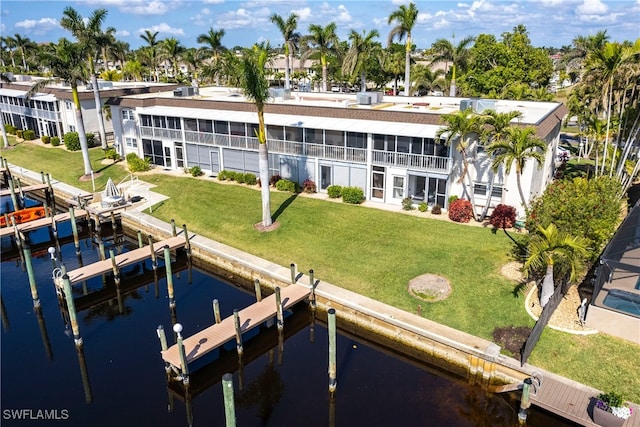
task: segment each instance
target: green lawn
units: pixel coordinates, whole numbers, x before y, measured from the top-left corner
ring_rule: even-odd
[[[513,293],[516,284],[502,277],[499,270],[510,258],[513,243],[503,232],[494,233],[488,228],[468,226],[437,220],[275,192],[271,196],[271,210],[281,227],[269,233],[259,233],[252,226],[261,220],[261,192],[245,186],[221,184],[209,179],[196,179],[189,176],[177,177],[164,174],[148,174],[139,178],[159,186],[153,190],[171,197],[154,208],[153,215],[166,221],[174,218],[177,224],[187,224],[189,230],[285,266],[295,261],[301,271],[315,270],[315,277],[414,313],[420,304],[424,317],[490,340],[494,328],[506,326],[533,326],[534,322],[526,313],[523,306],[524,296]],[[640,379],[635,373],[640,347],[603,335],[582,337],[546,330],[528,362],[600,389],[621,391],[633,401],[640,402]],[[2,153],[9,161],[37,171],[42,170],[65,182],[90,191],[91,183],[77,181],[83,170],[80,153],[69,153],[61,149],[49,149],[28,144],[20,144]],[[406,290],[409,279],[424,273],[435,273],[451,281],[453,291],[449,298],[437,303],[424,303],[410,296]],[[120,165],[114,165],[102,171],[100,191],[110,175],[116,183],[128,175]],[[91,149],[94,168],[101,168],[102,149]]]

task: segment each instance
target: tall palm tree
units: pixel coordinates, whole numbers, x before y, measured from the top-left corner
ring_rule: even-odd
[[[512,165],[515,164],[516,181],[522,204],[525,210],[528,210],[527,201],[522,190],[521,177],[523,171],[527,163],[530,159],[535,161],[539,168],[543,164],[546,150],[546,142],[535,136],[536,129],[533,127],[528,127],[524,128],[515,126],[508,126],[501,131],[501,135],[492,142],[486,147],[487,152],[493,156],[492,165],[494,172],[497,172],[500,166],[504,166],[507,175],[510,173]]]
[[[15,42],[15,47],[20,51],[22,59],[23,67],[23,71],[29,71],[28,65],[26,60],[27,56],[27,50],[35,48],[36,44],[32,40],[27,37],[23,37],[19,34],[15,34],[13,39]]]
[[[528,274],[545,271],[540,297],[540,304],[544,308],[553,294],[555,289],[554,272],[554,265],[561,264],[569,270],[569,283],[573,282],[577,279],[588,251],[588,240],[581,237],[575,237],[559,231],[552,222],[546,228],[539,226],[536,234],[532,237],[528,247],[528,255],[524,265],[524,271]]]
[[[56,45],[52,45],[50,50],[45,51],[41,55],[41,61],[47,63],[52,73],[57,78],[51,79],[44,79],[39,81],[28,91],[27,95],[29,96],[37,92],[52,82],[59,79],[70,85],[71,89],[75,112],[77,130],[79,137],[84,165],[84,175],[89,176],[92,172],[85,129],[82,114],[82,109],[79,98],[78,91],[78,86],[79,82],[86,82],[88,72],[85,61],[87,47],[79,43],[74,43],[62,37]]]
[[[107,9],[96,9],[86,21],[76,10],[69,6],[63,10],[63,16],[60,21],[60,25],[71,32],[78,42],[85,47],[89,68],[90,78],[92,86],[99,130],[101,145],[104,150],[108,148],[102,110],[102,102],[101,102],[95,67],[95,62],[94,58],[100,53],[103,46],[108,43],[108,37],[106,37],[101,28],[102,24],[106,18],[108,13]],[[112,29],[109,29],[107,34],[116,32]]]
[[[223,54],[226,50],[221,41],[225,34],[225,30],[223,29],[215,31],[211,27],[208,33],[204,34],[200,34],[197,38],[197,43],[206,44],[204,50],[211,58],[211,65],[216,72],[215,77],[216,86],[220,86],[220,76],[221,62],[223,58]]]
[[[403,53],[389,47],[389,48],[380,51],[379,56],[380,68],[384,71],[392,75],[394,80],[393,91],[394,96],[398,94],[398,82],[399,76],[404,72],[405,59]]]
[[[152,32],[148,30],[145,30],[145,33],[139,36],[149,45],[147,50],[150,62],[150,65],[153,71],[154,81],[158,81],[158,70],[157,72],[158,60],[157,58],[158,54],[158,48],[159,42],[157,39],[158,32]]]
[[[290,63],[295,52],[300,38],[300,34],[296,32],[298,15],[293,13],[285,20],[279,14],[273,14],[270,18],[272,23],[276,24],[284,39],[283,47],[285,56],[285,89],[290,89]]]
[[[404,80],[405,88],[405,96],[411,96],[410,62],[411,62],[410,54],[412,49],[412,38],[411,33],[416,22],[418,14],[418,10],[412,1],[408,6],[404,5],[400,5],[398,9],[392,12],[388,19],[388,25],[395,21],[398,24],[389,32],[388,43],[390,46],[396,36],[400,42],[406,37],[405,62],[405,76]]]
[[[469,36],[460,41],[456,46],[454,37],[454,42],[442,38],[437,40],[431,45],[436,54],[432,62],[440,61],[451,62],[451,83],[449,96],[453,97],[456,96],[456,74],[458,68],[465,70],[470,56],[469,46],[476,38]]]
[[[428,93],[436,89],[444,90],[446,83],[444,79],[444,70],[440,69],[433,70],[431,67],[419,64],[414,67],[414,72],[415,90],[424,89]]]
[[[464,187],[474,210],[474,216],[478,217],[475,211],[475,199],[473,191],[473,183],[469,168],[469,158],[467,150],[475,138],[477,142],[483,134],[483,117],[473,112],[471,108],[461,111],[455,113],[442,115],[441,119],[446,126],[442,128],[435,134],[438,139],[445,137],[445,143],[450,146],[454,146],[461,155],[463,166],[460,176],[460,182],[463,182],[465,177],[467,178],[467,183]]]
[[[169,62],[173,70],[173,77],[177,81],[179,76],[178,63],[180,60],[182,55],[187,49],[182,45],[180,41],[173,37],[162,40],[160,47],[160,58]]]
[[[205,58],[205,52],[203,49],[189,48],[182,55],[182,61],[186,64],[192,79],[197,82],[198,76],[198,71],[201,67]]]
[[[9,36],[5,36],[1,38],[4,42],[4,46],[5,45],[9,52],[9,55],[12,63],[12,67],[15,69],[16,68],[15,57],[14,55],[17,44],[15,39]]]
[[[327,92],[327,60],[329,55],[336,52],[336,46],[338,43],[338,38],[336,34],[337,25],[334,21],[324,27],[314,24],[309,25],[309,35],[302,36],[301,42],[305,47],[300,60],[313,59],[319,59],[322,69],[322,84],[321,88],[323,92]]]
[[[366,64],[369,57],[375,53],[374,42],[374,38],[379,37],[379,32],[374,29],[367,33],[364,29],[362,35],[354,30],[351,30],[349,37],[351,45],[347,51],[342,66],[342,74],[351,76],[360,75],[362,93],[366,91]]]
[[[261,185],[262,205],[262,227],[267,228],[272,225],[272,219],[270,209],[269,170],[268,152],[264,119],[264,108],[269,98],[269,83],[266,76],[267,68],[270,67],[271,60],[269,43],[260,45],[254,45],[252,49],[246,49],[241,61],[242,72],[240,76],[240,85],[246,97],[254,103],[256,107],[258,116],[258,124],[257,137],[259,144],[259,172]]]

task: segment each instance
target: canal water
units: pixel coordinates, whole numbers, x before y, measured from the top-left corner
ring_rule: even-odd
[[[30,233],[31,244],[36,248],[32,261],[41,305],[40,314],[34,307],[24,265],[6,237],[2,242],[1,286],[2,306],[1,363],[1,426],[44,426],[53,425],[86,426],[224,426],[225,418],[220,376],[226,372],[233,372],[237,426],[517,426],[517,401],[506,395],[492,395],[434,368],[403,357],[392,349],[384,348],[374,342],[339,332],[337,356],[338,388],[333,400],[328,395],[328,339],[326,325],[303,306],[285,321],[285,342],[279,349],[277,334],[272,328],[246,343],[241,370],[234,348],[191,376],[190,394],[186,396],[180,383],[168,383],[161,357],[156,327],[164,325],[170,345],[175,342],[171,327],[175,319],[183,325],[186,337],[213,323],[212,300],[219,299],[223,317],[231,315],[234,308],[243,308],[255,301],[255,296],[241,288],[188,265],[183,255],[179,256],[174,267],[175,313],[169,307],[166,281],[160,268],[156,281],[149,261],[124,270],[121,297],[117,297],[111,275],[92,279],[74,289],[83,346],[81,352],[76,349],[65,309],[59,305],[51,275],[55,263],[45,249],[49,236],[47,229]],[[76,257],[73,243],[62,244],[62,259],[68,271],[97,260],[100,256],[90,237],[81,240],[81,260]],[[527,425],[548,427],[573,425],[531,407]],[[111,242],[105,247],[120,252],[126,250],[123,245]],[[68,224],[60,226],[60,235],[69,237],[72,231]]]

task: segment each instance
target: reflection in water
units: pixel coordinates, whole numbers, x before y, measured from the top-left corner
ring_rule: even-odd
[[[83,344],[75,347],[76,348],[81,374],[86,403],[90,404],[93,402],[93,398],[91,386],[90,382],[85,358],[84,353],[84,349]]]
[[[0,312],[2,325],[5,332],[9,332],[10,328],[10,324],[9,320],[4,303],[4,299],[0,295]]]
[[[284,383],[281,378],[279,371],[275,369],[273,361],[268,358],[269,362],[265,366],[261,374],[247,386],[245,390],[239,392],[236,396],[236,404],[240,407],[245,407],[258,406],[257,412],[258,416],[262,421],[263,425],[267,425],[272,413],[283,395]]]
[[[48,359],[53,361],[53,354],[49,337],[47,330],[45,321],[43,315],[41,306],[35,308],[35,312],[37,316],[42,339]]]

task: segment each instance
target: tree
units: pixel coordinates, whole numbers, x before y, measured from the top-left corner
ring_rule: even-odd
[[[106,9],[96,9],[86,21],[76,10],[69,6],[63,10],[63,16],[60,21],[60,25],[71,32],[76,39],[83,47],[88,60],[90,78],[92,86],[102,148],[108,149],[102,111],[102,106],[95,68],[95,63],[94,59],[103,46],[108,42],[108,37],[102,32],[101,27],[108,13]]]
[[[173,76],[178,82],[179,74],[178,63],[186,49],[181,43],[180,41],[173,37],[162,40],[160,47],[160,58],[169,62],[173,70]]]
[[[214,74],[215,78],[216,86],[220,86],[220,80],[221,62],[223,59],[223,54],[226,50],[221,41],[225,34],[225,30],[223,29],[215,31],[211,27],[208,33],[204,34],[200,34],[197,38],[197,42],[206,45],[203,49],[205,53],[211,57],[211,62],[210,66],[215,70]]]
[[[441,128],[435,136],[440,139],[444,136],[446,145],[453,146],[459,151],[462,159],[463,165],[460,175],[460,183],[467,177],[467,183],[465,190],[474,209],[475,215],[475,200],[473,190],[473,182],[470,174],[467,150],[472,142],[472,137],[478,140],[483,133],[483,118],[479,115],[475,114],[471,108],[454,113],[441,115],[441,119],[446,126]]]
[[[398,94],[398,82],[399,76],[404,72],[405,58],[404,52],[393,49],[400,45],[394,44],[385,49],[379,51],[379,61],[380,65],[379,70],[389,74],[394,81],[393,92],[394,96]],[[387,77],[385,81],[386,83],[389,79]]]
[[[395,21],[398,24],[389,32],[388,44],[391,45],[396,36],[400,42],[406,37],[405,60],[405,76],[404,80],[405,88],[404,92],[405,96],[411,96],[411,88],[410,65],[411,60],[410,55],[412,48],[412,38],[411,33],[416,22],[418,11],[415,4],[412,1],[408,6],[404,5],[400,5],[398,9],[392,12],[388,19],[388,25]]]
[[[270,18],[272,23],[276,24],[284,39],[283,47],[285,58],[285,89],[290,89],[290,63],[300,38],[300,34],[296,32],[298,15],[292,13],[285,21],[279,14],[273,14]]]
[[[300,60],[313,59],[319,59],[322,67],[322,84],[321,91],[327,92],[327,63],[329,54],[335,53],[338,38],[336,34],[336,24],[333,22],[324,27],[312,23],[309,27],[310,34],[302,37],[301,42],[305,47]]]
[[[45,51],[41,55],[41,60],[47,63],[52,73],[57,78],[40,80],[27,92],[27,96],[30,96],[49,84],[53,81],[60,79],[70,85],[72,93],[76,119],[77,130],[80,141],[81,148],[84,165],[84,175],[89,176],[92,172],[85,129],[82,114],[82,110],[78,93],[78,82],[86,82],[88,71],[85,64],[86,50],[86,46],[79,43],[73,43],[63,37],[56,45],[52,45],[50,50]]]
[[[22,59],[23,67],[24,72],[29,70],[26,59],[27,57],[27,50],[32,49],[36,47],[35,43],[27,37],[23,37],[19,34],[15,34],[14,39],[13,37],[14,46],[20,51]]]
[[[259,145],[259,170],[261,187],[262,203],[262,226],[268,229],[272,224],[270,208],[269,173],[268,150],[266,142],[266,132],[264,120],[264,107],[269,98],[269,85],[266,75],[266,69],[270,64],[271,60],[270,53],[270,48],[268,43],[265,45],[254,45],[252,49],[246,49],[242,58],[242,72],[240,75],[240,84],[245,96],[255,104],[258,116],[258,128],[256,132]]]
[[[533,126],[524,128],[513,126],[509,126],[504,129],[503,133],[486,147],[487,152],[493,156],[492,165],[494,172],[497,172],[500,166],[504,166],[507,175],[510,173],[512,165],[515,164],[516,181],[520,197],[525,211],[529,208],[522,189],[521,180],[522,173],[527,163],[530,159],[535,161],[540,168],[544,161],[544,155],[546,151],[546,142],[535,136],[536,130]]]
[[[580,272],[585,258],[588,252],[588,241],[581,237],[576,237],[560,231],[552,222],[546,228],[539,226],[536,233],[532,238],[528,247],[528,255],[523,267],[528,276],[538,272],[545,271],[540,294],[540,305],[544,308],[553,294],[555,289],[554,266],[560,263],[569,274],[568,283],[576,281]]]
[[[347,51],[342,66],[342,71],[344,75],[354,76],[359,74],[361,82],[361,91],[366,92],[366,68],[368,59],[374,52],[374,43],[373,39],[379,36],[379,32],[375,29],[368,32],[363,30],[362,36],[354,30],[351,30],[349,37],[351,45]]]
[[[456,75],[457,69],[466,70],[470,56],[469,45],[475,41],[474,37],[468,36],[455,45],[455,35],[454,37],[454,42],[442,38],[435,41],[432,45],[435,55],[433,62],[443,61],[447,63],[451,62],[451,83],[449,96],[453,97],[456,96],[457,91],[456,86]]]
[[[431,67],[423,65],[416,65],[414,69],[414,73],[415,89],[421,93],[428,94],[435,89],[443,90],[447,82],[443,79],[444,73],[443,69],[432,70]]]
[[[145,33],[139,36],[148,43],[147,50],[148,57],[150,61],[150,65],[153,71],[154,81],[158,81],[158,69],[157,71],[158,61],[157,59],[159,42],[156,38],[158,34],[157,31],[153,33],[149,30],[145,30]]]

